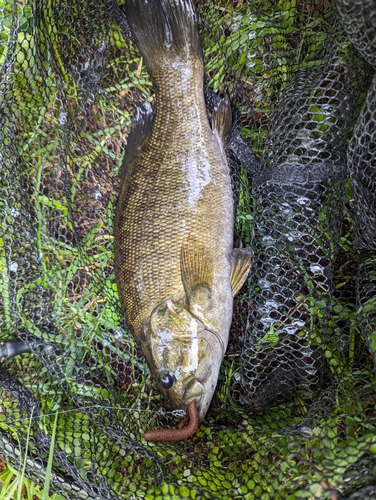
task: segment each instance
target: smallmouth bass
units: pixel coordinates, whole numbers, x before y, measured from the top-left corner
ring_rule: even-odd
[[[207,116],[203,90],[203,61],[194,7],[191,0],[127,0],[127,16],[134,38],[151,77],[155,91],[155,111],[148,107],[139,108],[132,126],[122,170],[122,178],[115,219],[115,270],[119,293],[127,323],[143,353],[153,376],[169,408],[185,410],[194,400],[201,421],[205,416],[216,387],[219,371],[227,346],[233,306],[233,297],[244,283],[251,265],[251,249],[233,249],[234,206],[230,175],[224,148],[224,140],[231,127],[231,108],[227,98],[222,100],[213,114],[211,127]]]

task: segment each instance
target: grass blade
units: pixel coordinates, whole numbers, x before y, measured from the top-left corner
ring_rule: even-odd
[[[42,500],[48,500],[49,496],[49,490],[51,474],[53,458],[55,442],[57,425],[58,411],[56,411],[55,416],[54,424],[52,433],[51,442],[47,467],[44,487],[43,489]]]

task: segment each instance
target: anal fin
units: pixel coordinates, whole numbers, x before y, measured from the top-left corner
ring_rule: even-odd
[[[239,292],[247,277],[251,267],[252,263],[253,251],[249,248],[235,248],[232,252],[232,256],[231,276],[230,278],[231,282],[231,286],[233,297]]]

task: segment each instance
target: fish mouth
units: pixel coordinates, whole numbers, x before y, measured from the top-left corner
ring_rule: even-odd
[[[199,420],[202,421],[206,414],[210,404],[212,398],[212,394],[209,394],[207,389],[201,381],[195,379],[190,382],[184,394],[184,401],[183,399],[185,409],[194,401],[196,401],[196,405],[197,411],[199,415]]]
[[[185,392],[184,395],[184,404],[188,406],[193,400],[196,400],[197,405],[199,408],[199,404],[205,392],[205,387],[199,380],[195,379],[190,382],[190,383],[187,387]]]
[[[214,361],[212,365],[208,365],[204,362],[204,370],[202,366],[198,371],[195,378],[189,382],[183,395],[183,408],[186,409],[190,403],[196,400],[196,404],[199,414],[200,422],[204,419],[209,407],[216,387],[220,365]],[[206,329],[199,334],[199,338],[203,340],[208,344],[208,348],[215,354],[214,360],[222,359],[225,348],[223,339],[219,334],[212,330],[205,328]]]
[[[198,379],[194,379],[188,385],[184,394],[184,406],[187,408],[195,399],[196,403],[197,410],[200,416],[201,421],[201,411],[202,401],[204,397],[206,391],[204,386]]]

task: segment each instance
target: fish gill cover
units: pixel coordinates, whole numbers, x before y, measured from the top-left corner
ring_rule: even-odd
[[[211,119],[218,95],[229,95],[236,126],[227,140],[227,154],[231,168],[235,205],[235,241],[253,248],[253,270],[235,300],[229,343],[210,410],[192,438],[178,443],[148,443],[144,438],[145,430],[177,426],[183,414],[169,411],[130,332],[125,325],[115,282],[113,262],[113,222],[120,181],[120,169],[136,103],[153,102],[153,90],[145,65],[132,41],[122,2],[103,1],[0,0],[0,283],[0,358],[0,498],[15,498],[20,480],[23,498],[41,498],[44,485],[55,498],[121,498],[376,499],[376,136],[376,4],[374,0],[339,1],[257,1],[197,0],[196,6],[205,66],[207,110]],[[33,490],[30,479],[40,487]]]

